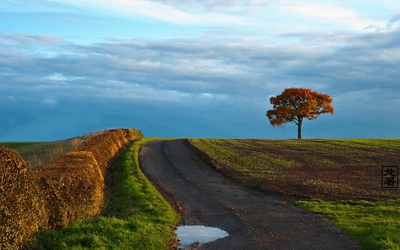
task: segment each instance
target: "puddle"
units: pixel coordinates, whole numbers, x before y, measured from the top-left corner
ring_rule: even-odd
[[[226,231],[216,228],[212,227],[200,226],[196,225],[198,226],[178,226],[176,231],[175,231],[179,240],[179,244],[178,247],[183,248],[184,248],[193,244],[197,242],[201,244],[201,243],[205,243],[217,240],[218,239],[226,237],[229,235]]]

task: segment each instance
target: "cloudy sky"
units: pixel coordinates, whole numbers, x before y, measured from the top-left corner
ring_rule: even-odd
[[[283,1],[279,0],[14,0],[0,0],[0,141],[44,141],[64,139],[100,130],[119,127],[138,128],[149,137],[297,138],[297,130],[295,124],[288,124],[283,128],[272,127],[264,113],[271,108],[268,97],[280,94],[286,87],[305,87],[332,96],[335,115],[322,115],[316,120],[303,122],[303,138],[321,138],[400,137],[400,0]]]

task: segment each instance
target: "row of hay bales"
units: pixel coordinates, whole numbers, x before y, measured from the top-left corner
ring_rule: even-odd
[[[66,227],[70,221],[89,220],[100,213],[104,203],[104,190],[105,184],[104,179],[110,162],[121,148],[129,142],[143,138],[141,131],[133,129],[116,129],[106,131],[92,138],[77,149],[62,155],[53,163],[41,167],[39,171],[33,171],[16,151],[0,146],[0,249],[22,249],[32,241],[36,232],[49,229]]]

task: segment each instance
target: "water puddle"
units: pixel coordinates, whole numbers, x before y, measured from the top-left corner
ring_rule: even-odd
[[[192,244],[197,243],[201,244],[217,240],[218,239],[226,237],[229,235],[226,231],[217,228],[211,227],[201,226],[195,225],[197,226],[178,226],[176,231],[175,231],[179,240],[179,244],[178,247],[186,249],[186,247],[190,247]]]

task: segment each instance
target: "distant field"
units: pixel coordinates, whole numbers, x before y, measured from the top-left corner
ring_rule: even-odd
[[[284,193],[308,198],[339,199],[354,199],[381,200],[400,197],[399,189],[382,189],[381,184],[381,166],[400,166],[400,139],[340,139],[266,140],[205,139],[190,139],[191,143],[216,161],[216,165],[222,171],[234,178],[238,178],[246,185],[267,190],[274,190]]]
[[[381,188],[381,166],[400,166],[400,139],[365,139],[325,140],[245,140],[219,139],[190,139],[191,143],[205,153],[210,160],[218,170],[248,186],[266,191],[276,191],[287,194],[296,195],[301,199],[308,200],[298,201],[297,205],[305,209],[319,213],[325,218],[330,220],[343,230],[351,237],[360,243],[363,249],[370,250],[383,249],[400,250],[400,188],[386,189]]]
[[[48,142],[0,142],[0,146],[4,146],[16,150],[20,156],[21,155],[28,164],[28,165],[34,169],[38,169],[42,166],[52,162],[57,159],[60,155],[64,153],[72,150],[80,146],[83,142],[87,140],[93,136],[103,132],[101,131],[98,132],[92,133],[84,136],[72,138],[71,139]]]
[[[36,169],[55,160],[59,156],[63,153],[71,150],[75,148],[72,144],[67,141],[56,141],[54,142],[12,142],[0,143],[0,146],[4,146],[16,150],[32,168]]]

